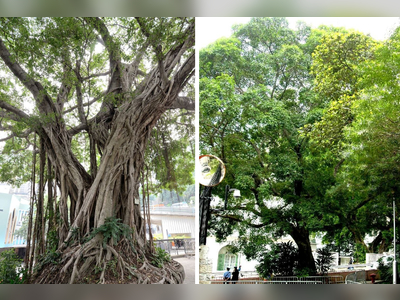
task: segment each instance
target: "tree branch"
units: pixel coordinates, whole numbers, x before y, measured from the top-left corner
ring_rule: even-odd
[[[21,134],[12,133],[12,134],[4,138],[0,139],[0,142],[2,142],[6,141],[15,137],[23,138],[27,138],[33,131],[30,129],[29,129],[25,131]],[[28,144],[27,148],[28,148],[30,144],[28,140]]]
[[[113,113],[109,111],[105,111],[103,112],[99,112],[96,116],[86,122],[88,123],[86,124],[83,123],[72,128],[67,131],[70,136],[73,136],[82,131],[88,129],[90,124],[98,124],[102,122],[104,122],[108,119],[111,119],[113,115]]]
[[[0,36],[0,56],[4,62],[7,66],[19,80],[33,95],[36,99],[39,95],[40,91],[34,80],[28,76],[28,74],[22,68],[15,60],[16,59],[12,58],[10,53],[4,44],[3,41]]]
[[[269,223],[253,224],[244,220],[241,218],[237,216],[233,215],[221,215],[217,213],[213,213],[214,215],[222,218],[229,219],[235,221],[239,223],[244,222],[246,222],[247,225],[253,228],[261,228],[266,226],[270,224],[271,223]]]
[[[84,112],[83,105],[82,92],[81,87],[82,79],[80,75],[80,61],[77,61],[76,64],[76,73],[78,77],[78,82],[76,86],[77,103],[78,113],[79,118],[80,122],[85,123],[86,123],[86,118]]]
[[[94,98],[90,101],[86,103],[83,103],[83,107],[92,105],[93,104],[106,95],[107,95],[107,92],[103,92],[100,96]],[[78,108],[78,105],[76,105],[72,107],[63,111],[63,115],[64,114],[68,113]]]
[[[262,216],[261,212],[258,211],[254,209],[248,207],[238,206],[234,206],[236,207],[232,207],[229,209],[227,210],[240,210],[250,212],[259,217],[263,217]]]
[[[89,79],[103,76],[110,75],[111,73],[110,69],[109,71],[101,73],[95,74],[90,75],[85,77],[82,77],[82,81],[88,80]]]
[[[152,45],[156,54],[160,76],[162,80],[162,87],[166,86],[168,82],[168,78],[165,71],[165,68],[163,60],[164,60],[164,56],[162,52],[162,46],[156,42],[158,40],[153,38],[148,30],[145,25],[144,22],[143,18],[137,17],[136,18],[136,19],[138,23],[143,34],[147,37],[147,41]]]
[[[342,164],[344,163],[345,159],[346,158],[342,158],[335,167],[334,170],[334,177],[336,177],[338,171]]]
[[[8,112],[13,114],[16,119],[16,120],[27,119],[30,117],[30,116],[21,110],[2,100],[0,100],[0,108],[2,108]]]
[[[104,41],[104,45],[107,50],[109,54],[110,66],[110,71],[113,72],[116,65],[120,63],[119,50],[119,48],[113,39],[103,21],[98,17],[84,17],[83,19],[88,23],[93,25],[99,33],[100,34],[103,41]]]
[[[38,107],[42,112],[48,113],[57,111],[55,105],[51,99],[46,93],[42,85],[38,82],[33,80],[25,71],[16,61],[15,58],[12,58],[10,53],[4,44],[2,39],[0,37],[0,56],[8,67],[24,86],[31,92],[35,99]]]
[[[70,55],[68,51],[69,50],[65,50],[65,45],[63,48],[62,56],[63,76],[57,96],[57,103],[59,111],[60,113],[63,109],[64,105],[68,100],[68,96],[72,88],[72,84],[68,79],[70,74],[72,70],[70,59]]]
[[[189,97],[181,96],[183,97],[177,97],[170,108],[171,109],[185,109],[189,111],[194,111],[195,109],[195,103],[193,99]]]

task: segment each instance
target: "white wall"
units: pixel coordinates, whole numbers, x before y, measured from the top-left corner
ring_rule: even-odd
[[[172,234],[180,234],[189,233],[193,239],[195,236],[195,217],[193,216],[168,215],[163,215],[151,215],[151,222],[157,224],[161,223],[163,234],[163,238],[166,239],[168,238],[167,233]]]
[[[227,241],[222,243],[218,243],[215,241],[215,237],[207,237],[207,241],[206,242],[209,249],[208,253],[209,257],[208,257],[212,262],[212,271],[213,273],[220,272],[222,272],[217,270],[218,262],[218,255],[220,250],[224,247],[228,245],[230,241],[236,240],[238,238],[237,234],[231,235],[233,236],[228,237]],[[255,260],[250,261],[246,260],[246,258],[243,254],[239,254],[239,260],[238,258],[239,263],[242,267],[241,271],[255,271],[255,267],[258,263],[258,261],[253,261]]]

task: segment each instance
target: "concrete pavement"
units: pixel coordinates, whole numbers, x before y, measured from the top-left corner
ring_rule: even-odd
[[[184,268],[185,272],[185,279],[183,283],[184,284],[195,284],[195,261],[196,257],[194,256],[190,257],[192,258],[180,257],[172,257],[172,258],[180,263],[181,263]]]

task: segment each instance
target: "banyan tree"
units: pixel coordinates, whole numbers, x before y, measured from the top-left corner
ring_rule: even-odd
[[[27,149],[33,159],[33,174],[38,188],[32,192],[32,208],[36,206],[36,213],[31,214],[26,262],[31,274],[30,283],[120,282],[125,283],[182,283],[185,272],[180,264],[165,257],[164,253],[155,249],[146,231],[150,222],[145,180],[149,177],[148,155],[154,131],[164,117],[174,111],[175,124],[188,122],[188,115],[193,115],[194,107],[192,84],[195,63],[194,46],[194,19],[190,18],[0,18],[0,119],[1,130],[7,133],[1,140]],[[157,147],[163,150],[159,157],[164,158],[168,176],[164,178],[165,182],[177,181],[165,147]],[[19,165],[17,171],[27,170],[28,165]],[[156,136],[165,138],[168,131]],[[193,170],[187,170],[189,178]],[[188,151],[186,146],[181,151]]]

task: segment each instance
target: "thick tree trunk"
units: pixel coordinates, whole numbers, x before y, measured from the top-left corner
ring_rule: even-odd
[[[168,85],[148,91],[132,99],[121,94],[119,98],[126,97],[123,103],[115,113],[110,134],[104,146],[102,158],[95,177],[89,176],[75,159],[71,152],[69,138],[62,133],[50,135],[57,127],[45,128],[49,157],[57,169],[61,187],[60,206],[61,226],[59,230],[60,246],[58,251],[61,255],[59,268],[53,268],[53,273],[47,268],[36,277],[35,282],[45,283],[56,282],[76,282],[82,280],[85,274],[93,274],[95,268],[103,270],[98,275],[100,282],[107,282],[107,267],[112,260],[117,264],[118,273],[126,280],[126,274],[135,277],[138,283],[151,282],[181,283],[185,273],[180,265],[169,264],[169,268],[152,266],[152,247],[146,243],[145,223],[138,204],[140,183],[144,165],[144,154],[151,131],[160,117],[172,104],[182,87],[182,82],[172,81]],[[94,230],[102,228],[110,218],[116,218],[133,230],[133,235],[122,239],[118,245],[114,245],[113,238],[105,243],[103,234],[99,233],[83,244],[82,243]],[[181,68],[183,78],[187,78],[194,62],[194,56],[191,56]],[[139,265],[140,272],[131,270],[131,265]],[[70,206],[68,211],[68,200]]]
[[[303,228],[299,227],[293,227],[292,230],[291,235],[298,247],[299,253],[299,267],[298,265],[299,270],[307,270],[309,273],[309,275],[316,275],[316,268],[314,258],[312,254],[312,251],[309,236],[310,235],[309,231]]]

